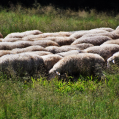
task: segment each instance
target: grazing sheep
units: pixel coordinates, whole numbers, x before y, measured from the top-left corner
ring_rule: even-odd
[[[68,37],[73,33],[67,32],[56,32],[54,33],[45,33],[37,35],[30,35],[23,38],[23,40],[27,41],[28,40],[37,39],[35,38],[40,38],[53,37]]]
[[[44,38],[41,38],[31,39],[35,41],[40,40],[49,40],[54,41],[60,45],[60,46],[65,45],[69,45],[76,40],[74,39],[76,38],[64,37],[48,37]]]
[[[0,50],[11,50],[15,48],[23,48],[34,45],[31,43],[33,42],[23,41],[22,42],[20,41],[18,42],[0,42]]]
[[[115,39],[119,38],[119,34],[116,34],[115,31],[111,31],[113,32],[101,33],[96,34],[94,33],[90,34],[86,34],[81,37],[88,37],[101,36],[107,36],[113,39]]]
[[[56,54],[52,54],[48,55],[40,56],[43,58],[45,65],[45,66],[47,70],[48,71],[53,67],[55,63],[57,63],[60,59],[61,61],[62,57]]]
[[[34,46],[30,46],[25,48],[18,48],[11,50],[11,53],[20,53],[25,52],[38,51],[47,51],[44,47],[40,46],[36,46],[38,45]]]
[[[55,77],[57,72],[60,74],[58,75],[62,75],[66,73],[69,75],[76,76],[82,75],[87,76],[91,75],[94,76],[98,76],[98,78],[100,78],[102,74],[102,70],[104,63],[105,62],[103,58],[97,54],[87,53],[81,53],[77,55],[73,55],[67,56],[65,57],[55,64],[51,70],[49,72],[49,78],[53,78]]]
[[[5,55],[1,57],[0,58],[0,67],[2,72],[13,76],[15,75],[16,76],[25,76],[27,75],[32,76],[39,71],[42,74],[43,71],[45,71],[44,68],[45,70],[44,66],[45,67],[43,59],[39,56],[35,54],[25,54],[21,53],[23,54],[17,54]]]
[[[107,59],[113,55],[114,53],[119,51],[119,45],[113,44],[104,44],[106,45],[96,46],[90,47],[82,51],[89,53],[99,54],[101,56],[105,59],[106,62],[107,60]]]
[[[96,30],[86,30],[82,31],[84,30],[76,32],[71,35],[70,37],[76,38],[77,39],[81,37],[86,34],[93,34],[91,33],[95,34],[104,33],[108,33],[108,31],[102,30],[98,30],[94,29]]]
[[[70,50],[70,51],[58,53],[57,54],[63,57],[64,57],[74,54],[72,55],[76,54],[75,55],[83,52],[82,50],[82,52],[79,50]]]
[[[110,66],[114,65],[119,66],[119,52],[117,52],[112,55],[114,56],[111,56],[111,57],[107,59],[107,67],[110,68]]]
[[[3,36],[0,32],[0,38],[3,38]]]
[[[74,45],[82,43],[89,43],[95,45],[100,45],[106,41],[111,40],[112,40],[112,39],[106,36],[94,36],[92,37],[82,37],[78,39],[77,39],[70,45]]]
[[[73,46],[79,48],[81,50],[83,50],[89,47],[95,46],[93,44],[87,43],[80,43],[82,44],[71,45],[72,48]]]
[[[32,31],[28,31],[19,33],[19,32],[8,34],[5,38],[5,39],[8,38],[22,38],[29,35],[35,35],[42,34],[42,32],[38,30],[30,30]]]
[[[21,38],[6,38],[1,40],[3,41],[1,42],[10,42],[21,41],[23,39]]]
[[[69,46],[60,46],[62,47],[52,46],[46,47],[46,50],[54,54],[62,52],[66,52],[72,50],[79,50],[79,48],[73,47],[72,48],[69,44]]]
[[[32,41],[34,42],[30,41],[34,44],[32,45],[38,45],[43,47],[54,46],[59,46],[56,42],[49,40],[42,40],[38,41]]]
[[[119,46],[119,39],[115,39],[117,40],[112,40],[104,42],[102,45],[107,44],[118,44]]]

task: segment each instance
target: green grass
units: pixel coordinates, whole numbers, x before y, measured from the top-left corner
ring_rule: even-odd
[[[16,118],[23,119],[28,118],[35,119],[33,118],[52,119],[85,119],[83,118],[90,119],[94,118],[107,119],[115,119],[119,118],[119,75],[115,74],[116,75],[109,75],[109,74],[101,81],[93,81],[88,77],[89,81],[85,81],[82,76],[77,82],[70,82],[72,81],[66,82],[58,81],[57,78],[50,81],[48,81],[42,78],[36,80],[31,78],[31,82],[25,82],[11,80],[7,80],[3,77],[1,75],[0,86],[0,118],[2,119],[6,118],[11,119],[11,118],[16,119]]]
[[[115,29],[118,26],[119,22],[119,17],[118,13],[117,15],[110,16],[112,15],[108,15],[105,13],[98,13],[94,10],[93,9],[90,13],[88,12],[79,10],[78,12],[73,11],[69,9],[70,10],[66,10],[56,9],[52,6],[42,7],[40,5],[36,8],[23,8],[22,6],[18,5],[16,6],[12,6],[11,8],[7,9],[1,8],[0,13],[0,31],[3,35],[4,37],[8,34],[14,32],[24,32],[22,31],[37,29],[43,32],[51,32],[68,31],[81,30],[85,30],[94,28],[105,27],[110,27]]]
[[[15,79],[10,79],[4,75],[0,74],[0,119],[39,119],[98,119],[119,119],[119,72],[114,73],[107,72],[104,78],[100,81],[92,80],[92,77],[79,77],[78,81],[72,82],[71,81],[65,82],[61,80],[59,82],[57,78],[50,81],[45,80],[44,78],[36,79],[31,78],[30,82],[22,81]],[[119,15],[110,15],[106,13],[96,13],[95,9],[89,13],[84,11],[80,11],[76,12],[71,10],[66,10],[56,9],[51,6],[43,7],[39,5],[35,8],[23,8],[19,5],[16,7],[12,7],[9,9],[3,9],[1,6],[0,17],[0,32],[5,36],[10,33],[15,32],[24,32],[22,31],[37,29],[43,32],[71,31],[78,30],[83,30],[102,27],[110,27],[115,29],[119,24]]]

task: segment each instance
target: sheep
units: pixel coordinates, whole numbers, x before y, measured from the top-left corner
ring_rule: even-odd
[[[43,58],[45,66],[48,72],[52,67],[53,67],[55,63],[57,63],[60,59],[61,61],[62,57],[56,54],[51,54],[47,55],[41,56]]]
[[[114,31],[114,29],[105,27],[103,27],[99,28],[92,29],[89,31],[96,30],[104,30],[110,32]]]
[[[3,38],[3,36],[0,32],[0,38]]]
[[[38,30],[30,30],[32,31],[28,31],[19,33],[20,32],[12,33],[8,34],[5,38],[5,39],[8,38],[22,38],[29,35],[35,35],[42,34],[42,32]]]
[[[42,74],[43,71],[45,71],[45,67],[43,59],[39,56],[35,54],[25,54],[21,53],[23,54],[15,54],[5,55],[1,57],[0,58],[0,68],[2,69],[0,69],[2,72],[7,74],[11,76],[18,76],[22,77],[27,75],[32,76],[39,71]]]
[[[72,50],[79,50],[79,48],[75,47],[71,47],[70,45],[68,46],[60,46],[62,47],[52,46],[46,47],[46,50],[54,54],[56,53],[65,52]]]
[[[82,43],[90,43],[94,45],[100,45],[104,42],[109,40],[113,40],[112,39],[106,36],[95,36],[93,37],[82,37],[78,39],[77,39],[70,45],[74,45]]]
[[[34,44],[32,45],[38,45],[43,47],[54,46],[59,46],[56,42],[49,40],[42,40],[38,41],[32,41],[34,42],[30,41]]]
[[[107,59],[113,55],[114,53],[119,51],[119,45],[115,44],[104,44],[106,45],[96,46],[90,47],[88,48],[83,50],[83,52],[90,53],[98,54],[104,58],[106,62],[107,60]]]
[[[0,50],[11,50],[15,48],[24,48],[30,46],[32,46],[32,42],[27,42],[29,41],[25,42],[27,41],[22,42],[18,41],[20,42],[0,42]]]
[[[95,34],[104,33],[108,33],[108,31],[102,30],[98,30],[94,29],[96,30],[86,30],[82,31],[84,30],[76,32],[69,36],[77,39],[79,38],[86,34],[93,34],[91,33]]]
[[[115,39],[117,40],[111,40],[107,41],[102,44],[102,45],[106,44],[104,45],[109,44],[115,44],[119,45],[119,39]]]
[[[76,40],[74,39],[76,38],[64,37],[48,37],[44,38],[39,38],[31,39],[35,41],[42,40],[50,40],[55,42],[59,44],[60,46],[65,45],[69,45]]]
[[[115,39],[119,38],[119,34],[116,34],[115,31],[111,31],[113,32],[102,33],[94,34],[96,33],[86,34],[81,37],[88,37],[101,36],[107,36],[113,39]]]
[[[111,56],[111,57],[107,59],[107,67],[109,68],[114,65],[119,66],[119,52],[117,52],[112,55],[114,56]]]
[[[11,51],[9,50],[0,50],[0,57],[4,55],[11,54]]]
[[[70,51],[58,53],[57,54],[63,57],[69,56],[70,55],[75,54],[75,55],[83,52],[82,50],[82,52],[79,50],[70,50]]]
[[[3,41],[1,42],[10,42],[21,41],[23,39],[21,38],[6,38],[1,40]]]
[[[79,48],[81,50],[83,50],[89,47],[95,46],[93,44],[87,43],[80,43],[82,44],[71,45],[72,48],[73,46]]]
[[[67,56],[65,57],[55,64],[51,70],[49,72],[49,79],[54,78],[57,74],[61,76],[62,75],[66,73],[69,75],[73,76],[77,76],[81,75],[86,76],[91,76],[89,75],[95,76],[99,78],[101,77],[102,73],[102,69],[105,62],[105,61],[102,57],[97,54],[87,53],[81,53],[77,55],[73,55]]]
[[[54,33],[45,33],[37,35],[31,35],[21,38],[26,41],[28,40],[31,40],[36,38],[40,38],[53,37],[68,37],[73,33],[67,32],[56,32]]]
[[[47,51],[44,47],[40,46],[36,46],[38,45],[34,46],[30,46],[25,48],[18,48],[11,50],[11,53],[20,53],[24,52],[37,51]]]

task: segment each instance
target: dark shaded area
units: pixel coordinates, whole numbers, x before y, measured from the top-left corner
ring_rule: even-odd
[[[43,6],[51,4],[52,5],[56,7],[62,8],[65,9],[69,8],[73,10],[83,9],[85,10],[96,9],[98,11],[104,11],[108,12],[112,11],[117,12],[119,11],[118,2],[117,0],[109,1],[111,0],[98,0],[100,1],[92,0],[2,0],[0,3],[0,5],[5,7],[9,7],[12,5],[10,4],[17,5],[15,4],[19,3],[23,6],[28,7],[33,7],[34,2],[35,3],[39,3]]]

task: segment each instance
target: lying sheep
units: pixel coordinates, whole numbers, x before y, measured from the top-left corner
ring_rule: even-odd
[[[37,35],[31,35],[24,37],[23,36],[23,40],[28,41],[26,40],[31,40],[36,38],[40,38],[53,37],[68,37],[73,33],[67,32],[57,32],[53,33],[45,33]]]
[[[95,76],[99,78],[101,77],[102,73],[103,66],[105,62],[103,58],[97,54],[87,53],[81,53],[77,55],[73,55],[67,56],[62,59],[53,66],[53,67],[49,72],[49,78],[54,78],[58,73],[58,75],[62,75],[66,73],[69,75],[73,76],[77,76],[81,75],[86,76],[91,76],[89,75]]]
[[[3,38],[3,36],[0,32],[0,38]]]
[[[113,55],[114,53],[119,51],[119,45],[113,44],[104,44],[106,45],[96,46],[90,47],[82,51],[89,53],[99,54],[101,56],[105,59],[106,62],[107,60],[107,59]]]
[[[41,38],[31,39],[35,41],[40,40],[49,40],[54,41],[60,45],[60,46],[65,45],[69,45],[76,40],[74,39],[76,38],[64,37],[48,37],[44,38]]]
[[[60,59],[61,61],[62,57],[58,55],[54,54],[56,55],[53,54],[48,55],[40,56],[43,58],[45,65],[45,66],[48,72],[52,67],[53,67],[55,63],[57,63]]]
[[[28,31],[19,33],[19,32],[8,34],[5,38],[5,39],[8,38],[22,38],[29,35],[35,35],[42,34],[42,32],[38,30],[30,30],[32,31]]]
[[[95,46],[93,44],[87,43],[80,43],[82,44],[71,45],[71,48],[73,46],[79,48],[81,50],[83,50],[89,47]]]
[[[25,52],[38,51],[47,51],[44,47],[40,46],[36,46],[38,45],[34,46],[30,46],[25,48],[18,48],[11,50],[11,53],[15,53],[13,54]]]
[[[75,47],[71,47],[70,45],[68,46],[60,46],[62,47],[52,46],[46,47],[46,50],[54,54],[62,52],[66,52],[72,50],[79,50],[79,48]]]
[[[109,44],[118,44],[119,46],[119,39],[115,39],[117,40],[112,40],[104,42],[102,45],[103,45],[106,44],[104,45]]]
[[[110,32],[114,31],[114,29],[106,27],[103,27],[99,28],[92,29],[89,31],[96,30],[104,30]]]
[[[77,39],[70,45],[74,45],[82,43],[89,43],[95,45],[100,45],[106,41],[111,40],[112,40],[112,39],[106,36],[94,36],[92,37],[82,37],[78,39]]]
[[[11,54],[11,51],[9,50],[0,50],[0,57],[4,55]]]
[[[102,30],[98,30],[94,29],[96,30],[88,30],[80,31],[73,33],[70,37],[76,38],[77,39],[81,37],[86,34],[93,34],[91,33],[95,34],[104,33],[108,33],[108,31]]]
[[[22,77],[27,75],[32,76],[36,73],[39,72],[41,73],[38,75],[42,74],[43,70],[44,72],[45,70],[44,71],[45,67],[43,59],[39,56],[35,54],[12,54],[10,55],[5,55],[1,57],[0,58],[0,69],[3,73],[8,74],[11,76],[18,76]]]

